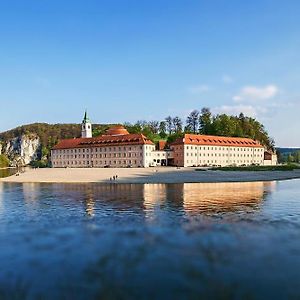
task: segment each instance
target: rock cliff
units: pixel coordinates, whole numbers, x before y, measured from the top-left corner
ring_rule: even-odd
[[[41,147],[40,138],[35,134],[23,134],[23,135],[4,141],[0,147],[0,154],[4,154],[8,157],[10,161],[12,166],[16,166],[17,165],[22,166],[27,165],[33,161],[37,160],[41,158]]]

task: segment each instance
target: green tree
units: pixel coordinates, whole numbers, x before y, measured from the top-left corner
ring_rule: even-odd
[[[160,137],[164,139],[164,137],[165,139],[167,135],[166,130],[167,130],[166,127],[166,123],[165,121],[161,121],[159,125],[159,133]]]
[[[209,108],[203,107],[199,116],[199,126],[200,124],[199,130],[201,134],[213,134],[212,125],[212,115]]]
[[[150,121],[148,124],[148,126],[153,134],[158,134],[159,130],[159,122],[157,121]]]
[[[177,116],[173,118],[173,124],[174,132],[177,133],[181,133],[183,128],[181,127],[183,126],[182,121],[180,117]]]
[[[199,122],[199,111],[197,110],[193,110],[188,116],[186,120],[186,131],[190,132],[195,134],[196,133],[198,132]]]
[[[165,118],[166,126],[168,134],[172,134],[173,132],[173,118],[170,116],[169,116]]]

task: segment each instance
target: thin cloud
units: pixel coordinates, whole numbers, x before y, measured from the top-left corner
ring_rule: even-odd
[[[217,107],[216,107],[212,110],[216,113],[221,114],[223,113],[231,115],[238,115],[242,112],[243,113],[247,116],[252,117],[256,117],[258,113],[258,110],[262,110],[259,108],[257,108],[251,105],[243,105],[239,104],[241,105],[224,105]]]
[[[233,97],[234,102],[251,101],[257,101],[270,99],[274,97],[278,94],[279,90],[277,86],[273,85],[268,85],[264,87],[248,86],[243,87],[239,93]]]

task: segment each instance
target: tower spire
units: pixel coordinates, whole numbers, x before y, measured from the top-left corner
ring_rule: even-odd
[[[82,138],[91,138],[92,136],[92,125],[87,113],[87,109],[86,108],[84,115],[84,117],[82,123],[82,135],[81,133]]]
[[[87,113],[87,109],[86,108],[84,116],[83,121],[84,124],[89,123],[90,123],[90,120]]]

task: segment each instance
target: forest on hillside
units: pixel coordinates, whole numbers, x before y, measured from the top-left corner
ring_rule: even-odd
[[[184,133],[189,133],[213,135],[251,138],[260,142],[268,149],[274,150],[274,140],[268,134],[263,124],[254,118],[248,117],[242,113],[238,116],[234,116],[225,114],[212,114],[209,108],[203,108],[200,110],[193,110],[184,120],[178,116],[168,116],[163,120],[156,120],[148,121],[140,120],[133,124],[126,122],[123,124],[130,133],[142,133],[155,142],[162,139],[172,142],[177,138],[183,136]],[[24,125],[8,131],[0,133],[0,142],[4,143],[10,139],[26,134],[35,134],[39,136],[41,143],[43,156],[49,156],[50,149],[62,139],[80,137],[81,133],[81,124],[59,124],[33,123],[35,124]],[[95,137],[104,133],[112,124],[93,124],[93,136]]]
[[[141,132],[150,138],[151,140],[156,141],[160,139],[165,139],[171,142],[185,133],[189,133],[211,135],[241,137],[245,137],[257,140],[267,148],[271,150],[274,150],[275,143],[272,137],[270,137],[263,124],[254,118],[248,117],[242,113],[238,116],[234,116],[225,114],[219,114],[213,115],[209,108],[204,108],[200,111],[194,109],[187,117],[184,122],[180,117],[176,116],[175,117],[169,116],[161,121],[138,121],[134,124],[124,123],[129,132],[133,133],[137,133]]]
[[[24,134],[36,134],[40,139],[43,146],[49,149],[51,148],[61,140],[63,139],[81,137],[81,124],[58,124],[36,123],[32,124],[24,125],[20,126],[8,131],[0,133],[0,141],[4,142],[10,139],[20,136]],[[100,134],[104,133],[107,128],[109,128],[109,125],[93,124],[93,127],[96,133]]]
[[[300,163],[300,148],[277,148],[278,157],[278,161],[281,163]]]

